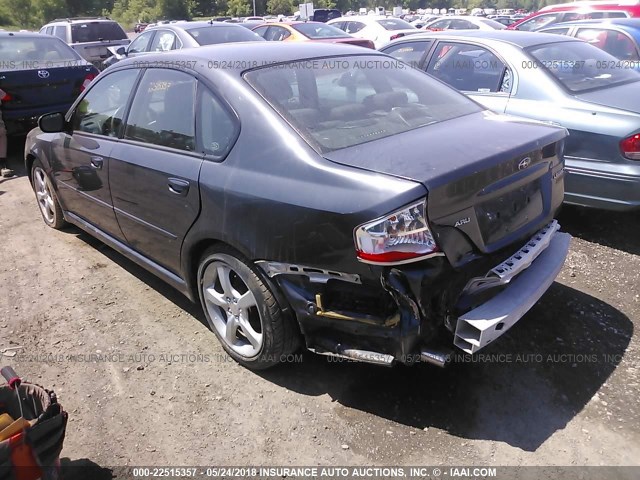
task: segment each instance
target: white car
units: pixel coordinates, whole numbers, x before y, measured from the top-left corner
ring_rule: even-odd
[[[489,31],[505,29],[505,25],[497,21],[481,17],[473,16],[448,16],[426,24],[423,28],[425,30],[435,31],[446,30],[491,30]]]
[[[340,17],[329,21],[326,23],[338,28],[355,37],[367,39],[373,41],[376,49],[380,48],[389,42],[398,38],[411,34],[420,33],[420,30],[403,20],[398,18],[384,16],[370,15],[362,16]]]

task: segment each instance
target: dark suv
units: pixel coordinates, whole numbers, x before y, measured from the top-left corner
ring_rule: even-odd
[[[453,345],[472,354],[500,336],[518,321],[548,289],[563,265],[570,240],[553,218],[563,199],[563,148],[566,129],[491,113],[446,85],[383,54],[359,47],[327,44],[248,42],[188,49],[124,60],[104,71],[68,112],[42,116],[39,128],[29,134],[25,148],[25,163],[45,222],[56,229],[70,221],[149,270],[194,300],[199,299],[210,325],[228,353],[243,365],[259,369],[275,364],[303,341],[311,351],[384,365],[422,361],[444,364],[436,349]]]

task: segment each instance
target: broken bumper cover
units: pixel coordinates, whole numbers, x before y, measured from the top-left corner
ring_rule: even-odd
[[[521,250],[490,272],[496,274],[497,282],[508,283],[508,287],[480,306],[460,316],[457,321],[454,339],[454,345],[468,353],[473,354],[502,335],[526,314],[542,296],[552,284],[563,266],[568,250],[571,237],[569,234],[558,232],[559,226],[555,220],[535,235]]]
[[[443,366],[454,345],[471,354],[486,346],[513,326],[539,299],[554,281],[562,267],[568,251],[570,235],[559,232],[558,222],[552,221],[535,234],[519,250],[484,258],[472,268],[462,271],[453,269],[444,256],[407,266],[372,268],[369,275],[354,274],[284,263],[261,261],[256,263],[280,288],[297,319],[309,350],[322,354],[382,365],[390,365],[396,362],[411,364],[420,361]],[[433,304],[441,302],[444,308],[434,308]],[[447,299],[446,305],[439,300]]]

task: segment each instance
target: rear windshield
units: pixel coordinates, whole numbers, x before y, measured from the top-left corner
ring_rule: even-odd
[[[528,49],[528,53],[534,58],[533,65],[546,69],[563,86],[572,92],[576,93],[605,88],[621,84],[640,81],[640,74],[633,69],[633,62],[625,62],[617,59],[599,48],[581,41],[546,44]]]
[[[481,107],[461,94],[427,75],[401,62],[382,56],[358,56],[323,58],[283,64],[251,71],[244,75],[246,80],[310,143],[324,153],[380,139],[475,112],[481,111]]]
[[[349,38],[352,37],[343,31],[335,27],[321,23],[301,23],[291,25],[293,28],[307,37],[312,39],[333,38]]]
[[[500,30],[505,28],[505,26],[503,23],[496,21],[492,19],[488,19],[480,18],[479,21],[495,29]]]
[[[0,69],[41,68],[50,63],[65,62],[75,62],[79,61],[81,57],[71,48],[65,43],[57,38],[47,37],[5,37],[0,40]]]
[[[71,25],[72,37],[72,43],[79,43],[114,40],[124,40],[128,39],[127,34],[117,22],[100,21],[102,22],[96,22],[76,23]]]
[[[340,11],[336,9],[332,9],[328,10],[324,9],[314,10],[313,19],[314,21],[323,22],[327,22],[330,20],[341,17],[342,15]]]
[[[255,41],[265,41],[262,37],[250,30],[237,25],[234,26],[231,25],[227,26],[210,26],[191,29],[187,31],[196,41],[200,46],[214,44],[234,42]]]
[[[414,29],[415,27],[401,19],[396,19],[390,18],[388,19],[378,20],[377,22],[384,28],[391,31],[395,30],[410,29]]]

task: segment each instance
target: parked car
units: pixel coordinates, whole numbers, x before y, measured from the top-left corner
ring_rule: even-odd
[[[195,21],[170,24],[164,24],[153,27],[147,27],[145,31],[135,38],[128,47],[122,47],[111,49],[112,56],[104,62],[104,66],[108,67],[127,57],[131,57],[153,53],[190,48],[219,43],[225,43],[251,41],[263,41],[264,39],[249,29],[233,23],[206,21]]]
[[[437,31],[444,30],[465,30],[469,29],[474,30],[484,30],[488,31],[505,29],[504,25],[494,20],[482,17],[472,16],[446,16],[428,23],[424,25],[423,30]]]
[[[508,29],[527,31],[536,31],[542,28],[550,26],[556,23],[588,19],[627,18],[640,16],[640,3],[636,1],[627,2],[623,1],[617,2],[604,1],[600,0],[598,1],[581,1],[547,6],[509,26]]]
[[[374,49],[374,43],[370,40],[360,38],[356,38],[333,26],[320,22],[300,22],[278,22],[266,23],[254,28],[253,31],[268,41],[311,41],[333,43],[344,43],[361,46]]]
[[[640,18],[627,18],[623,19],[613,19],[605,21],[597,20],[586,20],[556,24],[550,27],[539,30],[539,32],[565,35],[581,39],[603,50],[621,60],[636,62],[636,65],[630,64],[631,68],[640,69],[640,46]]]
[[[99,72],[63,41],[55,37],[33,33],[0,32],[0,51],[2,60],[0,64],[0,89],[6,93],[1,100],[2,106],[2,117],[9,135],[24,135],[35,126],[39,116],[52,111],[66,111]]]
[[[371,15],[366,16],[361,16],[343,17],[327,21],[327,24],[336,27],[357,38],[362,38],[373,41],[376,48],[379,48],[390,41],[411,34],[419,33],[420,31],[408,23],[403,20],[391,17]]]
[[[117,22],[106,17],[83,17],[79,18],[71,18],[57,19],[45,25],[40,29],[40,33],[56,36],[69,45],[88,61],[99,67],[105,59],[111,55],[107,47],[127,46],[130,41],[125,31]]]
[[[302,341],[312,351],[385,365],[423,360],[443,364],[443,357],[432,350],[445,339],[467,352],[475,352],[503,334],[540,298],[560,271],[568,249],[569,235],[559,233],[554,214],[563,201],[562,154],[566,129],[494,114],[442,83],[381,53],[349,45],[255,42],[187,49],[147,57],[159,66],[146,69],[130,58],[105,71],[66,113],[46,114],[26,139],[25,160],[45,224],[58,229],[68,220],[160,277],[193,300],[200,300],[209,324],[230,356],[249,368],[262,368],[275,364]],[[211,58],[228,68],[208,68]]]
[[[588,43],[567,37],[542,33],[501,31],[489,32],[462,31],[458,32],[437,32],[411,37],[411,42],[400,41],[386,47],[383,51],[410,63],[463,92],[486,107],[496,111],[556,123],[566,127],[570,132],[565,149],[567,179],[565,201],[571,204],[615,210],[639,209],[640,202],[640,74],[630,68],[619,68],[617,59]]]

